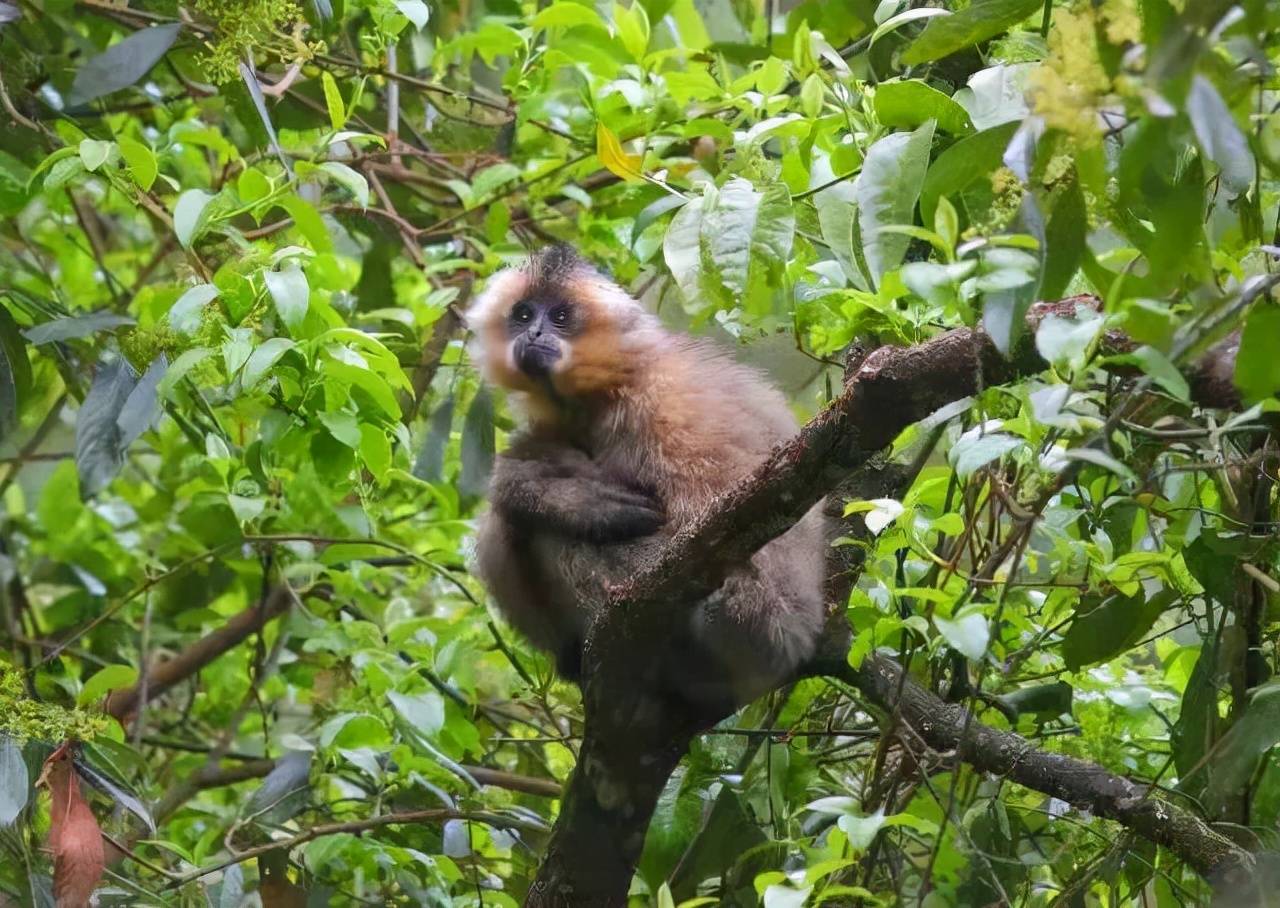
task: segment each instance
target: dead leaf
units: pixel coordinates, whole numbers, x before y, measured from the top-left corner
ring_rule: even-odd
[[[54,892],[57,908],[85,908],[104,871],[105,857],[101,830],[88,804],[81,793],[72,758],[71,744],[67,741],[45,761],[38,784],[48,788],[51,796],[51,824],[48,845],[54,860]]]

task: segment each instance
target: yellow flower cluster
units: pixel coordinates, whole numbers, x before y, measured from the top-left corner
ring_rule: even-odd
[[[1030,77],[1030,89],[1035,111],[1052,127],[1058,128],[1082,142],[1093,143],[1100,137],[1098,110],[1108,95],[1116,91],[1117,87],[1102,64],[1098,44],[1100,33],[1111,44],[1121,45],[1141,41],[1141,20],[1135,0],[1106,0],[1097,6],[1090,2],[1078,2],[1071,6],[1055,9],[1052,28],[1048,39],[1049,55]]]

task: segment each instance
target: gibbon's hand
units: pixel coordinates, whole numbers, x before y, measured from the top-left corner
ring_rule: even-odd
[[[657,531],[665,522],[666,518],[656,497],[619,485],[596,482],[584,485],[584,494],[595,496],[594,500],[587,503],[582,514],[586,531],[585,538],[602,543],[615,543],[650,535]]]
[[[567,538],[599,543],[617,543],[649,535],[665,524],[665,515],[659,501],[653,496],[622,484],[588,458],[576,451],[564,450],[537,460],[508,456],[498,458],[491,490],[493,506],[516,526]]]

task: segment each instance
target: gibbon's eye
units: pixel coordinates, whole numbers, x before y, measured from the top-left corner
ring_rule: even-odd
[[[518,302],[512,311],[512,318],[519,323],[526,323],[530,321],[533,315],[533,310],[526,302]]]
[[[558,327],[563,327],[568,326],[570,314],[567,307],[558,307],[552,311],[550,316],[552,323]]]

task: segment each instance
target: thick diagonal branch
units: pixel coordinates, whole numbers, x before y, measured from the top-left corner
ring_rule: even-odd
[[[582,751],[529,905],[622,905],[657,797],[698,725],[709,725],[723,716],[665,716],[653,684],[654,651],[668,643],[679,618],[672,610],[717,589],[727,566],[742,563],[793,525],[819,500],[856,469],[863,468],[901,432],[949,403],[1046,367],[1028,338],[1006,359],[983,332],[962,328],[914,347],[877,349],[849,378],[841,395],[744,482],[724,495],[702,520],[674,539],[643,573],[616,589],[588,632],[583,656],[586,724]],[[959,748],[964,760],[1115,819],[1170,850],[1202,872],[1226,872],[1247,864],[1248,855],[1209,828],[1191,812],[1164,801],[1141,797],[1133,785],[1103,769],[1037,751],[1022,739],[970,722],[969,738],[936,737],[944,727],[921,714],[924,725],[916,730],[927,743]],[[1229,381],[1235,346],[1228,340],[1186,371],[1194,398],[1202,405],[1231,408],[1240,404]],[[898,688],[881,683],[894,664],[876,659],[854,680],[871,702],[892,712],[903,697],[933,707],[929,693],[908,681]],[[1047,314],[1070,314],[1080,305],[1097,305],[1090,296],[1036,306],[1028,317],[1033,329]],[[1110,332],[1102,340],[1104,351],[1125,352],[1135,346],[1125,336]]]

